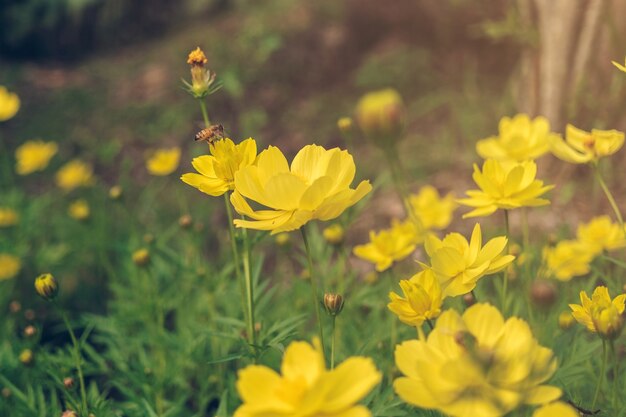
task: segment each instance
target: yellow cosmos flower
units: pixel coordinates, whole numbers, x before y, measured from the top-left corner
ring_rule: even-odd
[[[63,167],[62,166],[56,174],[56,184],[62,189],[67,192],[71,191],[76,188],[83,186],[87,186],[93,184],[93,171],[91,165],[77,159],[67,162]]]
[[[598,333],[603,338],[613,339],[620,335],[623,323],[622,313],[624,312],[626,296],[625,294],[620,295],[611,300],[607,287],[603,286],[595,287],[595,289],[590,300],[585,291],[580,292],[581,305],[569,304],[572,314],[577,321],[587,327],[588,330],[594,333]]]
[[[17,224],[19,220],[19,216],[17,212],[10,208],[4,207],[0,207],[0,227],[9,227]]]
[[[15,156],[17,161],[16,168],[16,172],[20,175],[26,175],[38,171],[44,170],[48,165],[50,160],[58,152],[58,145],[54,142],[46,142],[39,140],[35,140],[31,141],[27,141],[16,149]]]
[[[544,117],[540,116],[531,120],[529,116],[525,114],[518,114],[512,118],[504,117],[499,121],[499,135],[483,139],[477,142],[476,147],[477,153],[484,159],[494,159],[509,162],[521,162],[538,158],[548,152],[550,148],[548,138],[551,134],[549,121]]]
[[[374,144],[384,147],[398,141],[404,127],[406,117],[404,104],[402,98],[396,90],[390,89],[386,89],[368,93],[361,98],[357,105],[356,112],[356,117],[358,125],[365,134]]]
[[[170,174],[178,168],[181,152],[180,148],[176,147],[171,148],[165,148],[154,151],[146,161],[146,167],[149,173],[156,176],[165,176]]]
[[[90,214],[90,208],[87,202],[83,199],[79,199],[71,203],[68,209],[68,214],[73,218],[77,220],[84,220],[88,218]]]
[[[565,141],[560,137],[551,137],[551,151],[557,157],[567,162],[578,164],[587,163],[596,163],[600,158],[614,154],[623,146],[624,140],[624,133],[616,130],[602,130],[594,129],[590,132],[579,129],[568,123],[566,130],[566,137]]]
[[[405,297],[402,297],[393,292],[389,293],[390,301],[388,307],[403,323],[416,327],[422,326],[423,322],[438,317],[441,312],[441,308],[443,297],[438,281],[431,270],[424,270],[415,275],[408,280],[401,280],[399,284]]]
[[[17,275],[21,268],[21,262],[19,258],[15,256],[8,254],[4,253],[0,253],[0,281],[13,278]]]
[[[537,169],[536,164],[530,160],[517,164],[505,164],[489,158],[483,165],[482,172],[475,163],[473,177],[480,190],[470,190],[465,193],[470,197],[458,200],[461,204],[476,208],[470,212],[465,214],[463,218],[492,215],[497,209],[513,209],[526,206],[538,206],[549,205],[549,200],[538,198],[555,186],[551,185],[544,186],[543,181],[535,180]]]
[[[558,401],[543,406],[534,411],[532,417],[580,417],[580,413],[578,411],[568,404],[563,402]]]
[[[237,212],[254,220],[234,220],[235,226],[260,230],[271,230],[272,234],[298,229],[309,221],[315,219],[324,221],[334,219],[365,196],[372,188],[369,181],[362,181],[355,190],[350,187],[355,175],[356,168],[352,157],[347,151],[336,148],[328,150],[316,145],[307,145],[298,152],[290,166],[285,157],[278,148],[271,146],[259,154],[256,165],[251,165],[244,167],[235,173],[235,191],[231,196],[231,201]],[[271,209],[254,211],[247,202],[246,197]]]
[[[607,215],[593,218],[589,223],[578,225],[577,234],[578,241],[587,246],[592,254],[598,254],[605,250],[610,251],[626,247],[626,237],[624,232],[618,224],[613,223]]]
[[[625,64],[623,65],[622,65],[615,61],[612,61],[612,64],[618,68],[621,71],[626,73],[626,58],[625,60]]]
[[[423,227],[427,230],[437,229],[439,230],[447,228],[451,222],[453,213],[457,206],[452,193],[448,194],[442,198],[436,188],[428,185],[421,188],[418,193],[410,196],[409,201],[416,217],[420,220]]]
[[[238,372],[237,390],[243,403],[234,413],[234,417],[264,417],[271,416],[294,417],[368,417],[372,414],[364,406],[355,404],[380,382],[381,376],[371,359],[364,357],[350,357],[333,370],[326,370],[319,344],[315,342],[315,348],[305,342],[292,342],[285,351],[280,374],[265,366],[251,365]]]
[[[543,252],[544,262],[549,274],[560,281],[569,281],[574,277],[588,274],[590,270],[590,263],[593,259],[594,253],[587,245],[575,240],[564,240],[559,242],[556,246],[545,248]]]
[[[370,231],[369,235],[370,239],[369,243],[362,245],[358,245],[353,249],[353,253],[360,258],[375,264],[376,270],[381,272],[389,268],[396,261],[401,261],[415,251],[417,244],[422,241],[422,237],[418,232],[414,222],[410,221],[401,222],[395,219],[392,222],[392,227],[378,232]]]
[[[204,155],[193,159],[192,165],[200,174],[192,173],[187,173],[182,176],[181,180],[186,183],[211,196],[219,196],[230,190],[234,190],[235,186],[235,173],[241,169],[254,163],[257,156],[257,146],[255,140],[251,138],[247,139],[236,145],[231,139],[226,138],[217,141],[209,145],[211,155]]]
[[[483,246],[480,224],[476,223],[469,243],[460,233],[450,233],[441,240],[432,234],[427,237],[425,243],[425,249],[430,258],[430,266],[422,264],[424,268],[432,270],[437,278],[445,296],[454,296],[466,294],[474,289],[478,280],[484,276],[496,273],[502,270],[514,260],[516,256],[503,254],[507,244],[507,240],[505,236],[496,237],[490,240]]]
[[[20,107],[20,100],[18,96],[14,93],[9,92],[4,86],[0,86],[0,122],[6,121],[14,117],[18,111]]]
[[[514,317],[505,321],[499,311],[489,304],[475,304],[466,310],[461,317],[455,310],[448,310],[441,314],[434,329],[428,336],[427,340],[411,340],[397,346],[395,352],[395,362],[403,376],[394,381],[394,389],[403,401],[419,407],[438,410],[447,415],[457,417],[495,417],[502,416],[524,404],[541,404],[556,400],[561,394],[561,390],[555,387],[542,384],[554,374],[557,364],[552,351],[539,345],[525,321]]]

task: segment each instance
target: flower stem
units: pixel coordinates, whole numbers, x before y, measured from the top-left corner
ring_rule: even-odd
[[[506,306],[507,299],[508,275],[508,267],[503,270],[503,282],[501,294],[501,303],[502,313],[506,315],[507,305]],[[508,255],[510,244],[509,246],[510,234],[509,214],[508,210],[504,210],[505,229],[505,233],[507,238],[507,242],[505,250]]]
[[[593,169],[599,184],[604,192],[611,206],[614,211],[619,223],[620,223],[621,230],[624,230],[624,222],[621,213],[617,204],[613,196],[602,177],[598,166],[593,164]]]
[[[606,368],[608,360],[608,354],[607,343],[604,339],[602,340],[603,346],[603,355],[602,359],[601,370],[596,388],[592,402],[591,409],[594,409],[599,395],[606,372]]]
[[[208,116],[206,105],[203,99],[199,99],[199,103],[201,108],[202,113],[204,122],[206,127],[208,128],[211,125],[210,120]]]
[[[249,343],[253,349],[255,360],[255,364],[258,358],[258,352],[256,342],[254,306],[254,286],[252,280],[250,264],[250,254],[249,239],[247,229],[244,228],[242,232],[243,236],[243,247],[244,245],[243,261],[246,289],[247,308],[248,312],[247,328]]]
[[[85,417],[88,413],[87,399],[85,387],[83,371],[82,372],[80,349],[77,339],[67,317],[66,313],[57,305],[56,305],[62,317],[66,327],[69,333],[73,346],[73,354],[76,368],[78,373],[80,390],[82,409],[80,415]]]
[[[323,326],[320,311],[320,304],[318,296],[317,280],[314,274],[311,250],[307,236],[306,225],[305,225],[300,228],[307,256],[309,274],[309,278],[311,285],[312,300],[318,326],[318,331],[324,363],[326,363],[325,354]]]
[[[415,224],[420,232],[424,229],[421,221],[415,214],[410,204],[408,187],[406,183],[406,177],[404,173],[405,172],[396,148],[395,146],[392,146],[385,151],[387,161],[395,187],[402,201],[407,217],[411,219]]]
[[[335,358],[335,354],[336,326],[336,315],[332,315],[331,324],[331,352],[330,365],[330,369],[333,370],[334,368]]]
[[[610,340],[610,346],[611,354],[614,360],[613,383],[613,394],[612,399],[613,407],[616,411],[617,407],[617,394],[619,390],[619,379],[620,375],[619,368],[620,363],[619,358],[615,349],[615,345],[613,340]]]

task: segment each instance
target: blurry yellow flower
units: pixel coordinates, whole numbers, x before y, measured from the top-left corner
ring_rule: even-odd
[[[326,241],[327,242],[332,245],[339,245],[344,242],[345,235],[345,231],[342,225],[335,223],[323,229],[323,236]]]
[[[21,262],[19,258],[15,256],[8,254],[4,253],[0,253],[0,281],[8,279],[15,277],[21,268]]]
[[[56,184],[65,191],[70,191],[81,186],[87,186],[93,184],[93,171],[91,165],[77,159],[75,159],[67,163],[56,172]]]
[[[88,218],[90,214],[90,208],[87,202],[83,199],[79,199],[71,203],[68,209],[68,214],[73,218],[77,220],[84,220]]]
[[[17,94],[9,92],[4,86],[0,86],[0,122],[2,122],[11,119],[18,111],[20,107],[20,100]]]
[[[594,129],[590,132],[579,129],[568,123],[566,130],[566,137],[565,141],[560,137],[551,137],[551,151],[557,157],[567,162],[578,164],[585,163],[595,163],[602,157],[614,154],[623,146],[624,140],[624,133],[616,130],[600,130]]]
[[[445,296],[454,296],[466,294],[474,289],[479,279],[486,275],[493,274],[502,270],[510,264],[515,258],[515,256],[503,254],[507,244],[507,237],[503,236],[493,238],[483,246],[480,224],[476,223],[469,243],[460,233],[450,233],[441,240],[432,234],[427,237],[425,243],[425,249],[430,258],[430,266],[422,264],[424,268],[431,269],[437,278]]]
[[[132,257],[133,262],[138,266],[143,266],[147,265],[150,260],[150,253],[147,248],[142,248],[133,252]]]
[[[549,121],[544,117],[540,116],[531,120],[529,116],[525,114],[518,114],[512,118],[504,117],[499,121],[499,135],[483,139],[477,142],[476,147],[477,153],[484,159],[494,159],[507,162],[522,162],[528,160],[533,160],[543,155],[549,151],[549,144],[548,137],[551,135]]]
[[[307,145],[297,153],[290,168],[285,157],[278,148],[271,146],[259,154],[256,165],[244,167],[235,173],[235,191],[231,196],[231,201],[237,212],[253,220],[236,219],[234,223],[238,227],[250,228],[260,230],[271,230],[272,234],[297,229],[311,220],[318,219],[324,221],[331,220],[342,214],[344,210],[361,200],[372,188],[369,181],[362,181],[355,190],[350,187],[355,175],[356,168],[352,157],[347,151],[336,148],[328,150],[316,145]],[[246,197],[271,209],[254,211],[247,202]]]
[[[6,207],[0,207],[0,227],[7,227],[12,226],[18,223],[19,219],[18,213],[14,210],[10,208]]]
[[[375,264],[377,271],[381,272],[387,269],[392,265],[394,261],[400,261],[413,253],[418,243],[422,242],[422,237],[417,231],[415,224],[411,221],[400,222],[394,218],[391,229],[382,230],[377,233],[373,231],[369,231],[370,242],[363,245],[358,245],[353,249],[353,253],[360,258]]]
[[[289,233],[285,232],[281,232],[283,233],[276,234],[275,237],[275,241],[277,245],[281,246],[285,246],[290,243],[291,238]]]
[[[425,230],[440,229],[445,229],[450,223],[452,219],[452,215],[457,206],[452,193],[447,194],[444,198],[441,198],[437,190],[428,184],[420,189],[418,193],[414,194],[409,197],[409,202],[416,216],[420,221]]]
[[[534,411],[532,417],[580,417],[579,412],[570,405],[563,402],[558,401],[543,406]]]
[[[575,240],[563,240],[553,247],[548,247],[544,249],[543,254],[544,262],[550,275],[561,281],[570,281],[573,277],[587,274],[590,270],[590,262],[592,261],[594,254],[587,245]]]
[[[15,156],[17,161],[16,168],[16,172],[20,175],[26,175],[36,171],[44,170],[48,165],[50,160],[58,152],[58,145],[54,142],[44,142],[40,140],[32,140],[24,143],[16,149]]]
[[[236,145],[231,139],[226,138],[209,144],[209,147],[211,155],[204,155],[193,159],[192,165],[200,174],[192,173],[187,173],[182,176],[181,180],[186,183],[211,196],[219,196],[230,190],[234,190],[235,186],[235,173],[241,169],[254,163],[257,156],[257,146],[255,140],[251,138],[247,139]]]
[[[593,218],[589,223],[579,225],[577,231],[577,238],[582,244],[587,245],[592,253],[597,254],[605,250],[610,251],[626,247],[626,237],[624,232],[618,224],[613,223],[607,215]]]
[[[622,313],[624,312],[626,296],[625,294],[620,295],[611,300],[607,287],[603,286],[595,287],[595,289],[590,300],[585,291],[580,292],[581,305],[569,304],[569,306],[572,310],[572,314],[577,321],[587,327],[588,330],[594,333],[598,333],[603,338],[613,339],[620,335],[623,323]]]
[[[399,284],[405,297],[402,297],[393,292],[388,293],[391,300],[387,307],[403,322],[411,326],[418,327],[422,325],[424,321],[433,319],[439,316],[443,298],[439,283],[431,270],[424,270],[415,275],[408,280],[401,280]]]
[[[176,147],[171,148],[165,148],[154,151],[146,161],[146,167],[149,173],[156,176],[165,176],[170,174],[178,168],[181,152],[180,148]]]
[[[397,91],[392,89],[385,89],[366,94],[360,100],[357,105],[356,114],[357,123],[366,136],[376,145],[384,147],[399,140],[405,124],[406,115],[403,100]]]
[[[611,61],[614,66],[615,66],[621,71],[626,73],[626,58],[625,60],[625,64],[623,65],[620,64],[615,61]]]
[[[394,389],[403,401],[419,407],[438,410],[447,415],[457,417],[495,417],[502,416],[524,404],[541,404],[556,400],[561,394],[561,390],[555,387],[542,384],[554,374],[557,366],[552,350],[539,345],[526,322],[516,317],[504,321],[500,311],[488,304],[475,304],[467,309],[461,317],[454,309],[443,312],[426,340],[411,340],[397,346],[395,352],[395,362],[403,376],[394,381]]]
[[[470,197],[457,200],[461,204],[476,208],[474,210],[461,216],[464,218],[490,215],[500,208],[508,210],[526,206],[530,207],[548,205],[549,200],[538,198],[555,186],[551,185],[544,186],[542,181],[535,179],[537,168],[536,164],[530,160],[517,164],[504,164],[492,159],[484,162],[482,172],[475,163],[473,177],[480,190],[470,190],[465,193]]]
[[[353,122],[352,118],[348,117],[343,117],[339,119],[338,118],[337,125],[338,128],[342,134],[349,134],[352,132],[353,126]]]
[[[265,366],[251,365],[239,371],[236,387],[243,404],[234,412],[234,417],[264,417],[271,416],[294,417],[367,417],[372,415],[366,407],[355,404],[368,394],[370,390],[380,382],[381,376],[370,357],[350,357],[333,370],[326,370],[319,344],[315,341],[315,348],[305,342],[293,342],[286,348],[282,363],[280,374]]]
[[[575,320],[571,312],[569,311],[564,311],[559,314],[558,319],[558,323],[560,328],[564,330],[568,329],[569,328],[574,324]]]

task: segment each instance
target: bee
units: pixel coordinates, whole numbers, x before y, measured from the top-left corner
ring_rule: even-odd
[[[220,124],[212,125],[207,128],[200,130],[195,136],[195,141],[205,141],[210,144],[213,143],[216,139],[220,139],[224,138],[224,127]]]

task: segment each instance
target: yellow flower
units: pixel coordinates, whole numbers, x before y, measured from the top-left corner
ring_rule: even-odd
[[[438,229],[445,229],[451,222],[453,213],[457,206],[452,193],[447,194],[444,198],[441,198],[437,190],[429,184],[420,189],[418,193],[409,197],[409,202],[416,216],[421,222],[422,226],[427,230]]]
[[[51,273],[45,273],[38,276],[35,281],[34,286],[38,295],[39,295],[46,300],[49,301],[53,300],[58,295],[59,289],[58,281],[56,279]]]
[[[5,207],[0,207],[0,227],[7,227],[12,226],[17,224],[19,220],[19,216],[17,212],[11,208]]]
[[[4,253],[0,253],[0,281],[8,279],[15,277],[21,268],[21,263],[20,259],[15,256],[8,254]]]
[[[594,129],[590,132],[579,129],[568,123],[566,130],[566,137],[565,141],[560,137],[551,137],[551,151],[557,157],[567,162],[578,164],[587,163],[596,163],[601,158],[616,153],[622,146],[624,142],[624,133],[616,130],[600,130]]]
[[[395,352],[395,362],[403,376],[394,381],[394,389],[403,401],[419,407],[438,410],[447,415],[457,417],[495,417],[502,416],[524,404],[543,404],[557,399],[561,394],[561,390],[555,387],[542,384],[554,374],[557,364],[552,351],[539,345],[526,322],[516,317],[504,321],[500,311],[488,304],[475,304],[467,309],[461,317],[455,310],[448,310],[441,314],[434,329],[428,336],[427,340],[411,340],[397,346]]]
[[[393,292],[388,293],[391,300],[387,307],[403,322],[411,326],[418,327],[422,325],[424,321],[436,318],[441,312],[441,308],[443,297],[438,281],[431,270],[424,270],[415,275],[408,280],[401,280],[399,284],[405,297],[402,297]]]
[[[579,225],[577,231],[577,239],[583,244],[588,246],[590,251],[594,254],[598,254],[604,250],[609,251],[626,247],[626,237],[624,232],[618,224],[613,223],[607,215],[593,218],[589,223]]]
[[[534,411],[532,417],[580,417],[578,411],[568,404],[558,401],[543,406]]]
[[[369,231],[370,242],[363,245],[358,245],[353,249],[353,253],[360,258],[375,264],[377,271],[381,272],[387,269],[392,265],[394,261],[400,261],[413,253],[418,243],[422,241],[422,236],[418,233],[414,222],[410,221],[400,222],[394,218],[391,229],[382,230],[377,233],[373,231]]]
[[[588,246],[576,240],[563,240],[554,247],[548,247],[544,249],[543,254],[544,262],[550,275],[561,281],[570,281],[573,277],[587,274],[590,270],[590,262],[592,261],[594,253],[590,250]]]
[[[465,193],[470,197],[458,200],[461,204],[476,208],[462,216],[463,218],[492,215],[498,208],[507,210],[527,206],[538,206],[549,205],[549,200],[538,198],[555,186],[551,185],[544,186],[542,181],[535,179],[537,168],[536,164],[530,160],[517,164],[505,164],[489,158],[483,165],[482,172],[475,163],[473,177],[480,190],[470,190]]]
[[[147,248],[142,248],[133,252],[132,257],[133,262],[138,266],[144,266],[148,264],[150,260],[150,253]]]
[[[178,168],[181,152],[180,148],[176,147],[168,148],[158,149],[152,153],[146,162],[146,167],[149,173],[156,176],[165,176],[170,174]]]
[[[17,148],[15,154],[17,162],[16,167],[16,172],[20,175],[26,175],[38,171],[44,170],[48,165],[50,160],[58,152],[58,145],[54,142],[44,142],[40,140],[35,140],[31,141],[28,141]]]
[[[335,223],[323,229],[322,233],[324,238],[329,244],[334,245],[339,245],[344,242],[345,235],[345,231],[343,227],[339,223]]]
[[[623,65],[620,64],[615,61],[612,61],[612,64],[618,68],[621,71],[626,73],[626,58],[625,60],[625,64]]]
[[[430,266],[422,264],[424,268],[432,270],[437,278],[445,296],[454,296],[466,294],[474,289],[479,279],[486,275],[493,274],[502,270],[510,264],[516,257],[503,254],[507,244],[507,237],[503,236],[493,238],[483,246],[480,224],[476,223],[469,243],[460,233],[450,233],[441,240],[432,234],[427,237],[425,243],[425,249],[430,258]]]
[[[356,403],[368,394],[370,390],[380,382],[381,376],[370,357],[350,357],[333,370],[326,370],[319,344],[315,341],[315,348],[305,342],[293,342],[286,348],[281,367],[281,375],[266,366],[251,365],[239,371],[236,387],[243,404],[234,412],[234,417],[265,417],[270,416],[293,417],[368,417],[372,415],[367,408]]]
[[[311,220],[316,219],[324,221],[336,218],[346,209],[361,200],[372,188],[369,181],[362,181],[355,190],[350,187],[355,175],[356,168],[352,157],[347,151],[336,148],[328,150],[316,145],[307,145],[297,153],[290,167],[281,151],[275,147],[271,146],[259,154],[257,164],[244,167],[235,173],[235,191],[231,196],[231,201],[237,212],[254,220],[234,220],[235,226],[260,230],[271,230],[273,234],[297,229]],[[244,198],[248,198],[271,209],[254,211]]]
[[[525,114],[518,114],[512,118],[504,117],[499,121],[499,135],[483,139],[477,142],[476,147],[477,153],[484,159],[494,159],[506,162],[521,162],[535,159],[543,155],[549,151],[549,144],[548,137],[551,135],[549,122],[545,117],[539,116],[532,120]]]
[[[77,220],[84,220],[88,218],[90,214],[90,208],[87,202],[83,199],[79,199],[71,203],[68,209],[68,214],[73,218]]]
[[[595,287],[595,289],[590,300],[585,291],[580,292],[581,305],[569,304],[569,306],[572,310],[572,314],[577,321],[587,327],[588,330],[594,333],[598,333],[603,338],[613,339],[617,337],[621,331],[623,323],[622,313],[624,312],[626,296],[625,294],[620,295],[611,300],[607,287],[603,286]]]
[[[251,138],[247,139],[236,145],[231,139],[226,138],[209,144],[211,155],[204,155],[193,159],[192,165],[200,174],[192,173],[187,173],[182,176],[181,180],[186,183],[211,196],[219,196],[230,190],[234,190],[235,186],[235,173],[245,167],[253,164],[257,156],[257,146],[255,140]]]
[[[65,191],[68,192],[81,186],[87,186],[93,184],[93,173],[91,165],[77,159],[67,162],[63,167],[62,166],[56,174],[56,184]]]
[[[20,107],[20,100],[18,96],[14,93],[10,93],[4,86],[0,86],[0,122],[6,121],[10,119],[15,116],[18,111]]]
[[[402,99],[398,92],[392,89],[385,89],[366,94],[360,100],[357,105],[356,114],[357,123],[366,136],[375,144],[384,147],[389,144],[392,144],[399,140],[404,126],[406,117],[404,104]]]

